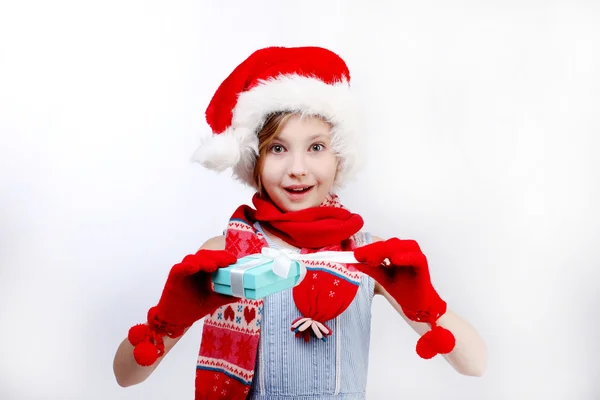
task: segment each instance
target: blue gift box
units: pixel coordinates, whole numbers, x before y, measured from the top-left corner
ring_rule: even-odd
[[[224,268],[218,269],[212,276],[212,281],[214,285],[214,291],[221,294],[256,300],[261,299],[271,294],[276,293],[295,286],[301,278],[301,266],[299,262],[294,260],[287,260],[289,267],[288,273],[274,272],[274,266],[275,260],[257,254],[240,258],[236,263]]]

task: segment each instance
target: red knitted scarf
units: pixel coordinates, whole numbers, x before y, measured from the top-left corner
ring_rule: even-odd
[[[252,198],[255,209],[245,205],[240,206],[231,217],[226,233],[226,249],[239,258],[259,252],[268,244],[263,236],[253,225],[257,222],[291,245],[300,249],[303,254],[321,251],[333,251],[350,250],[355,247],[353,237],[363,226],[363,219],[357,214],[351,213],[342,206],[336,195],[330,195],[321,206],[294,212],[283,212],[268,200],[256,195]],[[195,400],[229,399],[236,400],[246,399],[252,383],[259,341],[263,307],[263,300],[240,299],[236,302],[222,307],[205,319],[196,371]],[[324,340],[333,332],[325,323],[345,311],[356,295],[362,274],[350,265],[321,261],[305,262],[307,275],[292,291],[300,317],[290,323],[290,333],[307,341],[312,337]]]

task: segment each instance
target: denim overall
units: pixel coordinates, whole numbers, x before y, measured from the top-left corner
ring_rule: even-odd
[[[324,400],[334,399],[355,400],[364,400],[367,378],[370,337],[371,307],[374,290],[374,280],[364,274],[357,293],[350,306],[338,317],[325,323],[334,331],[327,341],[317,340],[313,336],[308,343],[294,335],[290,328],[292,321],[301,315],[295,306],[291,288],[264,298],[264,307],[257,361],[251,390],[248,396],[249,400],[317,399]],[[356,245],[361,246],[372,242],[371,235],[367,233],[359,233]],[[282,248],[272,242],[257,223],[255,227],[264,235],[270,248]]]

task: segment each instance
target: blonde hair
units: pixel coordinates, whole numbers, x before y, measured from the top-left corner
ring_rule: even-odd
[[[257,189],[261,196],[265,196],[260,177],[262,173],[264,162],[264,157],[268,151],[270,146],[290,118],[297,114],[296,113],[288,112],[280,112],[269,115],[260,129],[257,134],[258,140],[258,154],[253,173],[254,182],[256,183]]]

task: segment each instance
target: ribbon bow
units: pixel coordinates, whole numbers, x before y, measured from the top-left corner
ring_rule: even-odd
[[[265,247],[263,247],[260,254],[265,258],[273,261],[272,270],[275,274],[283,278],[288,278],[292,266],[294,261],[298,261],[300,265],[300,274],[302,279],[306,271],[305,265],[296,258],[297,254],[293,250],[287,249],[276,249]]]
[[[300,254],[293,250],[289,249],[275,249],[267,247],[263,247],[260,253],[256,253],[248,256],[251,260],[231,270],[230,274],[232,294],[238,297],[243,297],[244,291],[243,277],[246,270],[273,261],[272,269],[273,273],[284,279],[288,278],[294,262],[298,262],[300,269],[298,284],[303,280],[307,272],[306,267],[302,261],[307,260],[326,261],[339,263],[354,264],[358,263],[352,251],[328,251],[306,254]]]
[[[304,260],[311,261],[325,261],[338,263],[353,264],[359,263],[354,257],[354,253],[350,251],[328,251],[306,254],[300,254],[295,251],[288,249],[276,249],[265,247],[260,251],[262,256],[273,261],[272,271],[277,275],[283,278],[287,278],[294,260],[300,264],[301,274],[302,278],[306,272],[306,268],[302,261]]]

